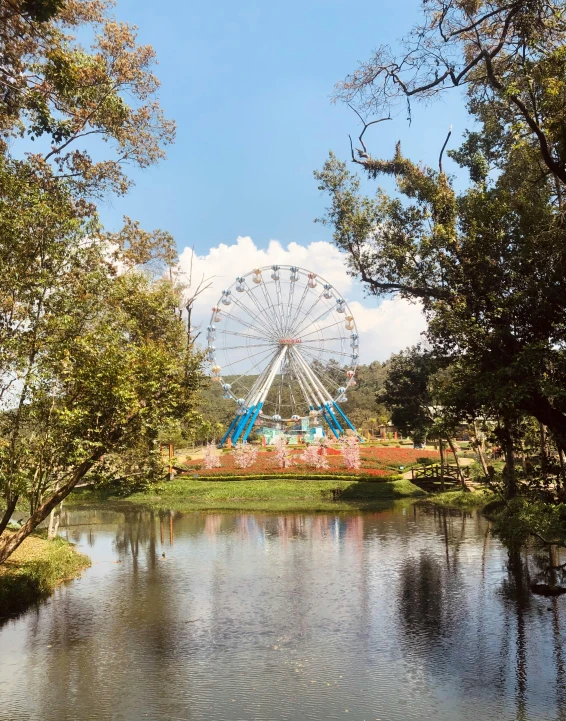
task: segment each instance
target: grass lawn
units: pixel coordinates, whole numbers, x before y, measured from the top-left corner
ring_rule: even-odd
[[[479,508],[484,506],[496,499],[496,495],[491,491],[487,489],[480,489],[473,492],[459,490],[429,495],[426,501],[440,506],[464,509],[469,508]]]
[[[4,564],[0,565],[0,617],[7,616],[20,612],[39,600],[49,595],[60,582],[74,578],[83,570],[90,565],[90,558],[77,552],[72,544],[61,538],[47,540],[45,532],[29,536]]]
[[[172,481],[156,485],[149,492],[135,493],[122,497],[85,490],[75,492],[72,497],[73,503],[85,503],[103,500],[123,501],[173,509],[241,508],[263,510],[346,510],[350,508],[365,508],[381,505],[385,502],[406,498],[421,497],[427,495],[408,480],[388,481],[321,480],[274,479],[264,480],[234,479],[222,481],[202,480],[182,477]]]

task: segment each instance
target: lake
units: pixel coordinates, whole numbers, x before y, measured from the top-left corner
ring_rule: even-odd
[[[536,573],[536,559],[517,552],[511,554],[490,534],[487,521],[478,513],[463,513],[407,504],[376,512],[320,513],[209,512],[161,513],[139,508],[99,507],[64,512],[62,533],[92,558],[93,566],[78,580],[62,585],[48,601],[0,627],[0,720],[82,721],[87,720],[232,720],[465,721],[488,719],[528,721],[566,720],[566,600],[535,597],[528,588]]]

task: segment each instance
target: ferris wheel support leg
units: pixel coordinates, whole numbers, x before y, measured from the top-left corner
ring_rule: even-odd
[[[240,417],[236,415],[234,419],[230,425],[227,431],[223,437],[219,444],[219,447],[223,447],[224,444],[228,438],[234,428]]]
[[[350,420],[337,403],[333,402],[334,406],[350,429],[355,432],[360,442],[363,442],[364,440],[358,433],[356,429],[353,425]]]
[[[327,424],[330,428],[332,432],[337,439],[339,438],[339,434],[333,424],[332,420],[324,407],[321,407],[322,412]]]
[[[344,431],[335,415],[332,410],[330,402],[329,401],[326,405],[327,410],[335,425],[338,430],[339,434],[343,434]]]
[[[244,432],[242,436],[242,443],[245,443],[249,434],[253,428],[254,424],[263,404],[264,403],[259,403],[255,409],[251,417],[249,424]]]
[[[232,438],[233,443],[236,444],[250,417],[253,413],[256,407],[257,406],[251,406],[246,413],[242,416],[239,424],[237,425]]]

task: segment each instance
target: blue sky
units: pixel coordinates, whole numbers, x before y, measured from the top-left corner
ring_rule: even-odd
[[[201,255],[221,243],[233,243],[237,236],[251,236],[258,247],[266,247],[270,239],[307,245],[316,240],[330,240],[330,230],[313,223],[326,204],[311,173],[322,165],[331,148],[342,158],[349,157],[348,134],[359,132],[358,120],[348,108],[330,103],[333,86],[382,42],[393,42],[409,29],[417,15],[418,3],[413,0],[390,2],[351,0],[289,0],[284,3],[247,0],[200,3],[173,0],[165,4],[141,0],[117,0],[116,17],[139,26],[139,41],[154,45],[159,61],[157,73],[162,83],[160,98],[167,114],[178,122],[177,143],[168,149],[168,160],[146,171],[134,173],[136,185],[126,198],[112,199],[101,208],[104,221],[111,227],[117,227],[124,213],[140,220],[145,228],[165,228],[174,234],[180,250],[192,244]],[[434,165],[449,125],[453,123],[455,143],[466,124],[466,114],[458,91],[429,107],[416,106],[411,128],[403,116],[366,132],[373,155],[390,156],[398,138],[408,156]]]
[[[398,0],[394,3],[364,0],[289,0],[284,3],[247,0],[200,3],[171,0],[165,4],[148,0],[116,0],[115,17],[139,27],[139,42],[153,45],[159,62],[156,72],[161,81],[160,100],[167,116],[178,122],[177,140],[159,166],[131,173],[136,184],[126,197],[106,199],[98,208],[108,229],[118,230],[124,214],[141,221],[143,228],[169,230],[176,239],[184,281],[193,267],[193,281],[210,277],[213,283],[197,302],[192,320],[200,327],[205,326],[222,289],[255,267],[277,264],[301,265],[333,283],[337,291],[351,302],[360,335],[360,361],[385,360],[390,354],[419,341],[426,324],[419,306],[400,300],[367,298],[361,285],[347,275],[344,258],[331,243],[331,230],[313,222],[322,214],[327,200],[319,192],[312,171],[321,168],[331,149],[342,159],[349,159],[349,132],[356,138],[362,127],[349,108],[331,103],[332,88],[383,42],[393,44],[418,20],[418,0]],[[367,131],[365,138],[371,154],[390,158],[399,139],[408,158],[435,166],[449,126],[454,125],[451,147],[457,146],[468,121],[462,95],[456,90],[428,107],[413,104],[413,123],[409,125],[404,114]],[[366,183],[368,192],[375,192],[376,184]],[[446,158],[446,170],[457,170]],[[198,256],[191,261],[191,246]],[[391,189],[391,180],[382,184]]]

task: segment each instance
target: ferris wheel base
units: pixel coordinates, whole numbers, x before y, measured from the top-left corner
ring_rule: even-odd
[[[247,409],[245,413],[236,416],[231,423],[227,431],[219,444],[220,449],[230,440],[233,446],[239,442],[245,443],[254,426],[263,405],[263,403],[259,403]],[[324,405],[312,410],[317,410],[326,423],[332,434],[337,440],[346,435],[346,430],[353,431],[361,442],[365,440],[358,434],[355,428],[345,413],[335,401],[329,402]]]

